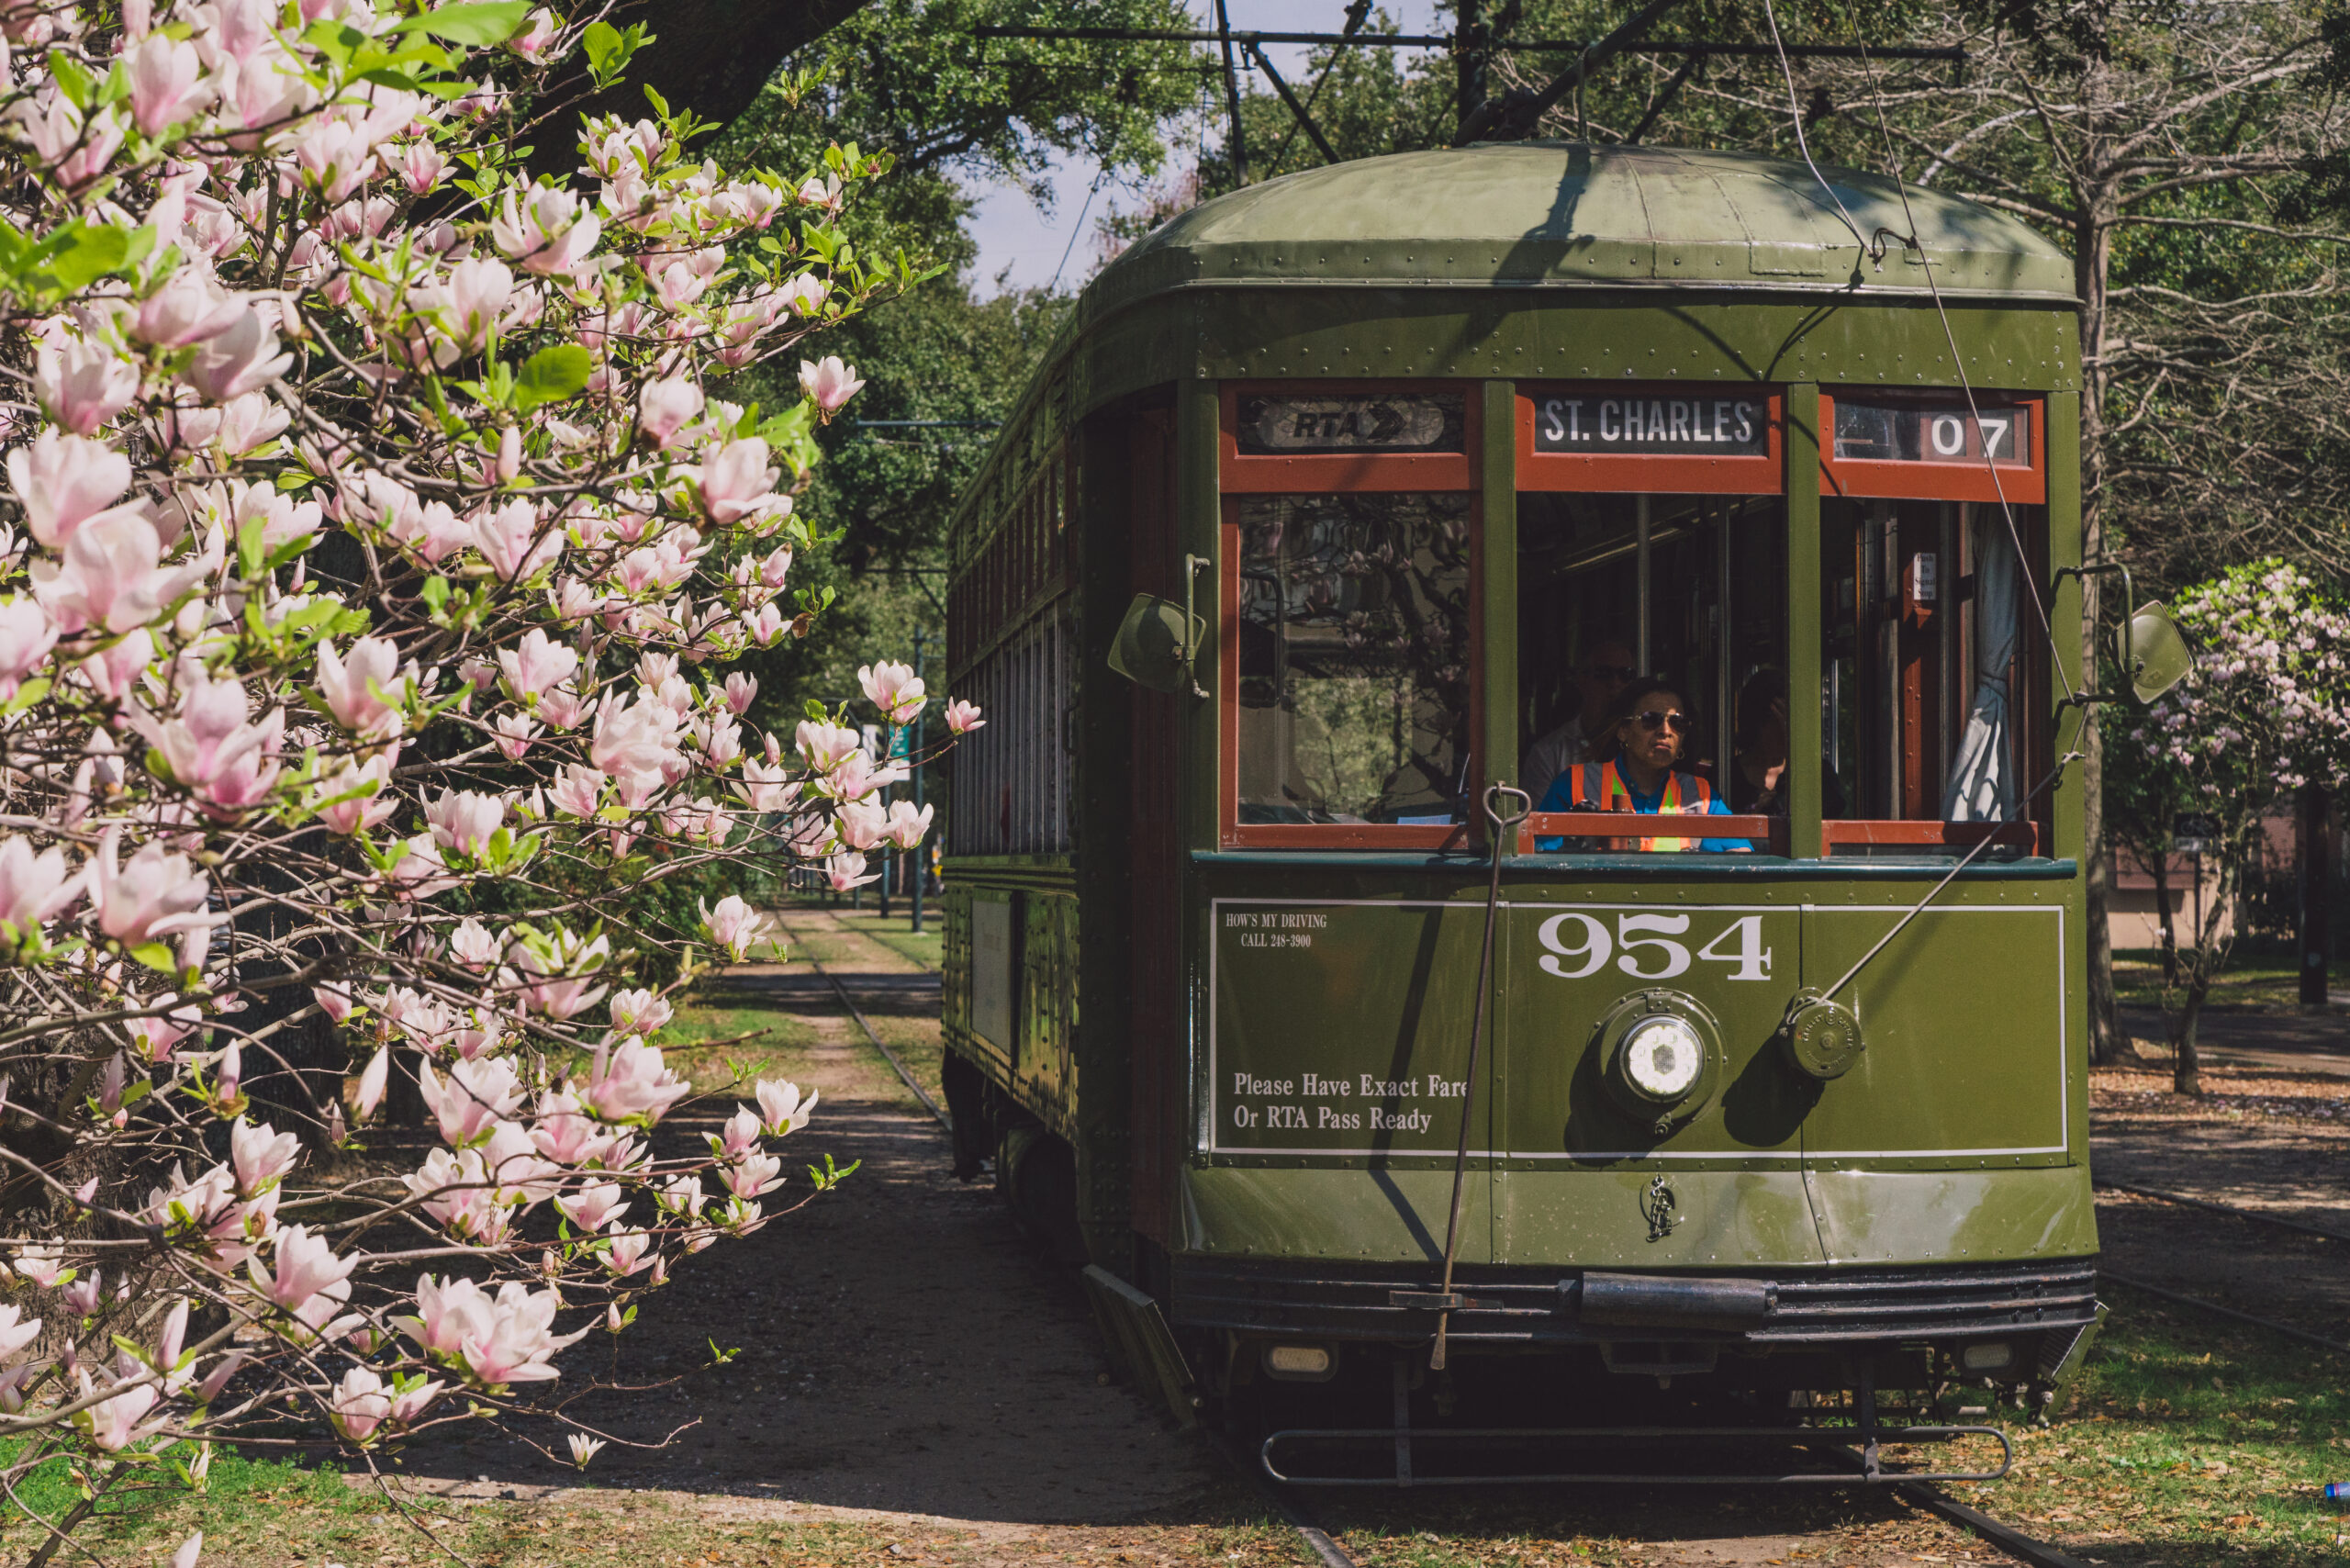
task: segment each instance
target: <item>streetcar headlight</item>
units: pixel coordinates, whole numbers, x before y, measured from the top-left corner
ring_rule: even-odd
[[[1641,1093],[1661,1102],[1677,1101],[1687,1094],[1697,1081],[1704,1066],[1705,1045],[1691,1023],[1681,1017],[1668,1014],[1651,1017],[1628,1030],[1622,1047],[1623,1071],[1632,1086]]]
[[[1968,1372],[1995,1372],[2008,1368],[2015,1361],[2015,1348],[2011,1343],[2004,1341],[1969,1343],[1961,1352],[1961,1363]]]
[[[1265,1347],[1262,1353],[1264,1369],[1271,1376],[1280,1380],[1318,1382],[1327,1380],[1335,1371],[1335,1358],[1329,1347],[1318,1345],[1275,1344]]]

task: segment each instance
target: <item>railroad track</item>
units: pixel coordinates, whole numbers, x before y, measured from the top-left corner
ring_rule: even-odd
[[[2288,1323],[2266,1317],[2099,1267],[2099,1277],[2155,1297],[2261,1327],[2294,1340],[2349,1355],[2350,1344]],[[2350,1242],[2350,1235],[2249,1208],[2128,1182],[2095,1178],[2095,1187],[2237,1218],[2278,1229],[2339,1242]]]

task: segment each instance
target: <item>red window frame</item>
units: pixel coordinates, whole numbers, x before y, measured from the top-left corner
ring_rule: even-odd
[[[1380,379],[1341,382],[1304,380],[1226,381],[1220,389],[1218,647],[1219,768],[1219,845],[1225,848],[1444,850],[1467,844],[1467,825],[1241,823],[1237,806],[1240,563],[1239,499],[1261,495],[1422,492],[1468,495],[1471,500],[1469,583],[1470,778],[1482,778],[1485,672],[1483,641],[1483,499],[1479,476],[1482,436],[1481,389],[1475,381]],[[1463,452],[1457,454],[1241,454],[1237,449],[1237,403],[1241,395],[1360,396],[1371,392],[1455,392],[1464,399]]]
[[[1977,395],[1977,406],[2030,412],[2031,433],[2031,462],[2028,465],[1998,464],[1998,480],[1979,463],[1894,462],[1861,459],[1839,460],[1834,456],[1835,394],[1823,387],[1820,396],[1822,495],[1844,498],[1936,499],[1997,503],[2003,498],[2013,505],[2045,505],[2047,494],[2046,398]],[[1853,401],[1874,401],[1873,393],[1849,388]]]
[[[1964,501],[1980,504],[2044,507],[2047,499],[2046,398],[2006,394],[1976,394],[1977,407],[2028,411],[2031,433],[2031,463],[1997,465],[1998,483],[1980,463],[1922,463],[1835,459],[1835,393],[1824,387],[1820,394],[1821,494],[1825,498]],[[1987,838],[2042,857],[2053,853],[2052,808],[2044,796],[2021,821],[2001,823],[1948,822],[1930,818],[1824,820],[1822,823],[1822,855],[1832,857],[1840,846],[1971,848]],[[2040,777],[2046,746],[2046,732],[2031,708],[2014,700],[2009,722],[2017,726],[2024,778]],[[2027,625],[2018,643],[2016,693],[2033,689],[2044,677],[2044,656]],[[2046,528],[2021,526],[2026,549],[2037,546],[2043,560],[2023,562],[2024,568],[2045,582]],[[1874,388],[1847,388],[1854,401],[1872,401],[1879,395]]]
[[[1741,384],[1627,382],[1619,383],[1564,382],[1522,386],[1516,395],[1516,490],[1536,491],[1782,496],[1785,494],[1785,398],[1782,389]],[[1729,455],[1565,453],[1538,452],[1535,442],[1539,399],[1571,391],[1596,398],[1607,396],[1651,400],[1691,399],[1693,395],[1714,396],[1728,387],[1742,394],[1760,394],[1766,406],[1767,454]]]

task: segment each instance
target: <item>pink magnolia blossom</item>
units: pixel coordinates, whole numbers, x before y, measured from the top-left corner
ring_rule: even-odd
[[[476,858],[486,851],[492,837],[504,822],[505,803],[497,796],[469,791],[446,791],[425,806],[425,816],[435,844],[444,850],[456,850]]]
[[[404,144],[392,155],[388,163],[410,195],[423,196],[438,186],[448,166],[446,156],[431,140],[420,138]]]
[[[613,1182],[591,1182],[554,1200],[556,1208],[578,1229],[592,1233],[623,1217],[629,1205],[623,1187]]]
[[[677,1101],[690,1091],[689,1083],[668,1070],[660,1050],[631,1036],[615,1050],[607,1046],[597,1047],[586,1096],[587,1106],[606,1122],[655,1122]]]
[[[417,1063],[420,1089],[428,1109],[434,1114],[442,1140],[460,1148],[486,1138],[496,1123],[509,1115],[521,1101],[522,1095],[513,1064],[498,1057],[453,1063],[445,1084],[427,1061]]]
[[[615,1275],[625,1278],[642,1271],[649,1260],[646,1256],[652,1242],[651,1235],[642,1230],[617,1230],[610,1236],[609,1247],[602,1253],[603,1265]]]
[[[666,1025],[672,1018],[674,1010],[666,1000],[649,989],[619,991],[610,998],[609,1010],[611,1028],[616,1035],[649,1036]]]
[[[986,721],[980,717],[981,711],[978,705],[960,700],[954,700],[949,702],[945,714],[950,732],[957,735],[964,734],[983,726]]]
[[[37,1341],[42,1327],[42,1320],[39,1318],[20,1320],[20,1310],[15,1304],[0,1304],[0,1361],[13,1361],[28,1348]]]
[[[348,1371],[329,1399],[330,1417],[339,1432],[354,1443],[364,1445],[371,1440],[377,1428],[390,1417],[392,1401],[379,1375],[369,1367],[356,1366]]]
[[[727,950],[735,962],[743,961],[768,922],[767,918],[755,911],[739,896],[730,894],[722,899],[714,911],[705,904],[700,906],[706,929],[713,940]]]
[[[484,969],[496,958],[498,949],[496,935],[476,918],[467,915],[452,933],[449,942],[449,954],[458,961],[475,969]]]
[[[249,1262],[247,1271],[254,1285],[271,1304],[292,1313],[339,1286],[348,1294],[347,1278],[358,1259],[336,1257],[326,1239],[313,1236],[301,1225],[286,1226],[276,1237],[273,1267],[265,1271],[258,1257]]]
[[[800,755],[809,767],[820,772],[829,772],[838,767],[848,756],[861,753],[864,739],[856,729],[817,720],[803,720],[796,726],[795,742]]]
[[[118,1452],[162,1428],[164,1418],[145,1422],[146,1416],[162,1400],[162,1390],[152,1383],[110,1379],[110,1383],[122,1391],[85,1409],[76,1418],[96,1448],[106,1452]],[[100,1392],[85,1368],[76,1372],[81,1398],[88,1399]]]
[[[306,182],[318,190],[329,203],[340,203],[358,190],[374,172],[376,156],[373,139],[364,126],[332,118],[310,120],[295,145],[296,161]]]
[[[413,665],[408,669],[409,681],[397,679],[398,649],[388,638],[362,637],[353,644],[348,654],[339,655],[330,644],[320,644],[317,655],[317,686],[331,715],[347,730],[364,738],[380,739],[398,734],[402,726],[401,706],[406,688],[412,683]]]
[[[856,853],[844,853],[832,856],[825,863],[825,871],[829,884],[834,891],[848,891],[859,886],[878,879],[878,873],[867,873],[865,856]]]
[[[890,804],[888,834],[890,842],[901,850],[912,850],[919,846],[928,834],[934,809],[928,803],[917,808],[910,801],[901,800]]]
[[[274,382],[292,364],[292,355],[280,353],[276,332],[254,311],[248,309],[229,328],[203,342],[185,377],[208,401],[223,404]]]
[[[843,804],[834,821],[837,839],[846,848],[860,852],[873,849],[886,841],[889,823],[888,812],[880,804],[851,801]]]
[[[100,697],[118,703],[128,699],[154,659],[156,649],[151,633],[141,626],[115,640],[78,662],[74,668]]]
[[[85,521],[65,543],[62,564],[37,559],[28,567],[35,595],[65,633],[94,627],[119,634],[142,626],[159,615],[211,568],[212,559],[196,555],[172,566],[162,565],[163,544],[154,524],[136,508],[118,506]]]
[[[562,1299],[553,1288],[533,1293],[516,1280],[501,1284],[494,1302],[487,1332],[468,1333],[460,1349],[465,1369],[482,1384],[496,1387],[520,1383],[554,1380],[560,1374],[548,1359],[591,1331],[586,1327],[568,1336],[555,1336],[550,1331]]]
[[[549,728],[557,732],[567,732],[591,715],[598,704],[595,700],[583,700],[577,693],[562,687],[541,693],[535,711],[537,717]]]
[[[827,356],[819,362],[801,362],[800,376],[801,389],[828,417],[845,406],[866,383],[856,376],[855,367],[845,365],[838,356]]]
[[[671,378],[648,381],[639,397],[639,427],[655,448],[666,448],[679,428],[702,411],[705,398],[699,387],[688,381]]]
[[[704,508],[715,522],[731,523],[756,514],[773,495],[780,471],[767,465],[769,449],[766,440],[754,436],[725,443],[702,465],[700,485]]]
[[[207,341],[235,326],[247,307],[243,300],[226,292],[202,270],[185,266],[175,273],[140,307],[132,326],[138,337],[161,347],[178,348]]]
[[[388,1047],[378,1047],[362,1072],[354,1099],[354,1110],[361,1122],[372,1119],[384,1100],[388,1085],[389,1055]]]
[[[344,762],[337,770],[324,777],[317,786],[312,809],[331,832],[346,836],[383,823],[398,809],[399,801],[386,790],[397,756],[397,748],[388,748],[362,763]]]
[[[491,224],[491,240],[499,251],[517,261],[525,270],[540,275],[566,274],[574,271],[593,249],[600,231],[600,221],[572,191],[539,184],[525,192],[509,189]]]
[[[737,1199],[747,1201],[759,1197],[782,1184],[779,1176],[782,1163],[779,1158],[762,1153],[751,1155],[722,1168],[721,1178],[729,1192]]]
[[[35,355],[33,391],[41,408],[66,431],[87,437],[124,410],[139,392],[140,371],[101,344],[68,342],[40,349]]]
[[[164,1013],[125,1020],[124,1025],[146,1062],[160,1065],[171,1063],[175,1058],[176,1047],[200,1024],[200,1014],[195,1006],[171,1007],[177,996],[166,993],[151,1004],[170,1009]]]
[[[574,648],[549,639],[543,630],[533,627],[514,646],[500,650],[497,655],[509,696],[527,706],[534,703],[543,692],[571,678],[579,667],[579,655]]]
[[[59,631],[39,600],[14,597],[0,600],[0,702],[16,697],[23,682],[43,662],[58,640]]]
[[[614,1140],[584,1114],[576,1097],[566,1090],[542,1094],[537,1108],[537,1120],[532,1130],[532,1142],[549,1159],[564,1166],[583,1166],[598,1159],[612,1149]]]
[[[152,137],[171,125],[191,118],[210,100],[212,89],[203,79],[203,63],[196,46],[151,33],[124,55],[131,91],[132,117],[140,130]]]
[[[147,842],[128,861],[118,864],[120,826],[109,825],[87,867],[89,894],[99,930],[128,946],[136,946],[162,935],[216,924],[218,918],[205,912],[209,887],[204,873],[185,856],[167,854],[162,842]]]
[[[740,1157],[755,1148],[763,1126],[759,1114],[746,1106],[738,1105],[736,1112],[722,1124],[719,1134],[710,1136],[710,1142],[714,1159],[731,1159]]]
[[[197,666],[195,678],[183,689],[178,708],[170,719],[161,721],[134,703],[129,715],[130,722],[162,756],[173,778],[194,789],[207,787],[248,754],[265,749],[274,754],[283,729],[283,712],[274,710],[258,723],[250,722],[251,701],[241,681],[214,680]]]
[[[84,893],[84,877],[69,871],[62,849],[55,846],[36,854],[28,838],[10,837],[0,841],[0,932],[27,936],[47,920],[71,907]]]
[[[501,577],[517,584],[532,577],[560,557],[565,542],[562,530],[543,522],[536,506],[526,498],[516,498],[495,508],[486,508],[472,519],[473,543]]]
[[[131,484],[131,467],[128,458],[106,443],[47,428],[28,445],[12,449],[6,457],[11,486],[24,511],[27,529],[39,544],[58,550],[84,521],[112,507]]]
[[[523,58],[534,62],[541,60],[559,32],[559,22],[546,8],[539,7],[529,13],[520,29],[506,40],[506,47]]]
[[[300,1139],[293,1133],[276,1134],[266,1123],[255,1126],[240,1116],[229,1128],[230,1163],[235,1173],[240,1195],[250,1198],[283,1179],[299,1159]]]
[[[583,819],[594,816],[599,812],[605,776],[593,767],[568,765],[549,792],[549,798],[556,809]]]
[[[867,698],[896,725],[910,722],[924,704],[924,683],[915,676],[911,666],[886,661],[859,668],[859,681]]]

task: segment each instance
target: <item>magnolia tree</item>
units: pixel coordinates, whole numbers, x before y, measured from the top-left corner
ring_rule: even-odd
[[[813,172],[729,174],[688,155],[689,115],[589,121],[572,179],[522,172],[552,63],[577,52],[593,84],[609,87],[645,38],[586,14],[412,0],[126,0],[100,6],[0,0],[6,71],[0,197],[0,432],[11,511],[0,532],[0,1246],[9,1294],[0,1305],[0,1490],[62,1454],[84,1485],[38,1560],[129,1476],[202,1484],[211,1440],[296,1408],[361,1450],[445,1422],[521,1409],[584,1332],[623,1327],[679,1256],[759,1228],[782,1171],[766,1143],[804,1126],[813,1101],[785,1082],[745,1083],[705,1148],[654,1133],[689,1092],[657,1042],[672,1011],[644,937],[601,927],[594,890],[783,854],[853,887],[870,848],[919,843],[929,813],[875,803],[893,772],[867,757],[847,711],[812,714],[789,737],[744,731],[755,684],[726,662],[804,630],[822,602],[786,593],[793,554],[816,540],[791,503],[822,421],[862,385],[835,357],[800,362],[801,401],[778,411],[733,405],[704,389],[916,277],[854,256],[834,220],[880,162],[835,148]],[[409,1076],[438,1143],[421,1161],[338,1159]],[[763,935],[754,910],[732,895],[704,908],[706,941],[739,960]],[[881,718],[904,724],[925,700],[905,666],[877,662],[864,685]]]
[[[2229,914],[2262,839],[2262,821],[2285,796],[2311,782],[2334,789],[2350,767],[2350,612],[2297,567],[2273,559],[2247,565],[2187,591],[2175,609],[2177,622],[2198,644],[2195,668],[2182,684],[2124,723],[2130,755],[2116,760],[2140,775],[2129,782],[2133,794],[2158,802],[2188,802],[2216,819],[2219,830],[2210,862],[2216,873],[2175,975],[2182,1000],[2172,1014],[2175,1087],[2183,1093],[2201,1093],[2196,1028],[2212,980],[2226,962],[2236,927]],[[2167,849],[2166,832],[2149,841]]]

